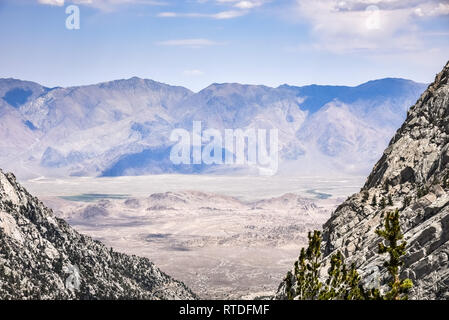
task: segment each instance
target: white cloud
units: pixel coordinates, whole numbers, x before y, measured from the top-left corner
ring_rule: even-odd
[[[250,9],[261,6],[264,3],[261,1],[238,1],[234,6],[241,9]]]
[[[177,15],[176,13],[172,12],[162,12],[157,15],[160,17],[176,17]]]
[[[430,3],[425,3],[416,7],[414,11],[415,14],[420,17],[428,17],[444,15],[449,15],[449,3],[443,3],[441,2],[436,4]]]
[[[62,6],[66,3],[70,3],[79,5],[83,5],[93,7],[105,11],[109,11],[117,9],[120,5],[143,5],[160,6],[167,5],[167,2],[155,0],[66,0],[68,1],[60,0],[37,0],[39,4]]]
[[[184,73],[184,75],[189,76],[200,76],[204,75],[204,72],[200,71],[202,70],[195,69],[191,69],[193,70],[186,70],[182,73]]]
[[[203,47],[210,46],[224,45],[224,43],[216,42],[208,39],[198,38],[196,39],[182,39],[168,40],[155,43],[158,45],[165,46],[178,46],[194,48],[199,48]]]
[[[214,14],[212,14],[211,17],[215,19],[229,19],[239,17],[247,14],[246,12],[242,11],[224,11]]]
[[[215,3],[222,6],[226,6],[229,10],[225,10],[213,13],[186,12],[162,12],[157,15],[158,17],[167,18],[174,18],[178,17],[191,18],[208,18],[221,20],[222,19],[230,19],[240,17],[246,15],[250,13],[253,8],[259,7],[271,0],[215,0]],[[210,1],[206,0],[197,0],[196,3],[206,4],[210,4]]]
[[[261,0],[217,0],[217,3],[222,4],[228,5],[232,5],[234,7],[241,9],[250,9],[261,6],[263,5],[265,1]]]
[[[427,16],[444,15],[449,13],[449,5],[433,0],[410,1],[400,0],[347,0],[343,1],[327,0],[296,0],[296,5],[293,11],[295,18],[310,25],[315,42],[310,48],[325,50],[337,53],[345,53],[363,50],[374,51],[411,51],[421,49],[424,43],[419,36],[420,28],[418,18]]]
[[[221,20],[222,19],[229,19],[239,17],[244,15],[248,13],[244,11],[223,11],[221,12],[208,14],[200,13],[186,13],[166,12],[162,12],[157,15],[158,17],[165,18],[173,18],[177,17],[194,18],[208,18]]]
[[[64,4],[64,0],[38,0],[38,3],[46,5],[61,6],[65,5]]]

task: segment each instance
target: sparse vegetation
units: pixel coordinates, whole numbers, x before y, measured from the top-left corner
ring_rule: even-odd
[[[288,299],[311,300],[354,300],[361,299],[364,291],[360,285],[360,278],[354,265],[348,268],[345,263],[343,255],[339,252],[331,256],[330,261],[331,265],[328,271],[328,278],[324,283],[320,279],[321,268],[323,263],[321,255],[321,244],[322,240],[320,232],[316,230],[308,235],[309,243],[307,249],[302,249],[298,260],[295,262],[294,273],[290,272],[286,275],[287,295]],[[292,283],[296,284],[295,288]]]
[[[338,251],[330,257],[330,266],[327,272],[327,279],[323,282],[320,276],[322,267],[324,263],[321,250],[321,234],[318,230],[308,234],[309,243],[307,248],[302,248],[299,258],[295,264],[293,273],[289,271],[285,279],[287,299],[291,300],[295,299],[300,300],[369,300],[376,299],[391,300],[408,299],[407,293],[413,285],[411,279],[400,279],[400,268],[403,264],[402,259],[406,252],[406,241],[401,241],[403,237],[399,222],[399,210],[387,213],[385,218],[376,232],[383,239],[379,244],[378,254],[389,253],[389,259],[384,265],[388,271],[390,277],[389,286],[389,291],[382,293],[379,288],[365,289],[361,284],[361,279],[354,264],[348,267],[345,262],[343,254]]]
[[[417,191],[417,197],[420,198],[428,194],[429,192],[429,188],[425,186],[421,186],[423,187],[419,187]]]
[[[400,228],[399,217],[399,211],[395,209],[395,211],[387,213],[385,220],[383,229],[376,230],[376,233],[383,238],[387,242],[380,242],[378,251],[380,254],[389,253],[389,261],[385,262],[384,266],[386,267],[390,275],[391,279],[389,283],[390,290],[385,294],[384,299],[389,300],[402,300],[408,298],[407,292],[412,288],[413,284],[410,279],[405,279],[401,280],[399,276],[399,270],[403,263],[401,259],[406,253],[406,241],[400,241],[404,238]]]

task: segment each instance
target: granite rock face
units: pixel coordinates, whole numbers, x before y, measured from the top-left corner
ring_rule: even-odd
[[[413,279],[414,287],[410,295],[411,299],[449,299],[449,137],[449,61],[432,83],[411,108],[403,125],[396,133],[383,155],[374,168],[360,192],[351,196],[339,206],[323,227],[323,253],[327,258],[338,250],[344,254],[349,263],[355,262],[366,286],[384,287],[387,279],[383,263],[385,257],[377,255],[377,246],[380,239],[374,232],[380,224],[385,213],[399,208],[404,237],[408,245],[401,276]],[[281,283],[276,298],[284,298],[285,283]],[[379,205],[383,198],[387,204],[385,208]],[[372,205],[372,200],[376,195],[377,205]]]
[[[78,233],[63,220],[58,218],[36,198],[32,196],[17,183],[13,174],[4,174],[0,169],[0,299],[195,299],[196,295],[182,283],[173,279],[161,271],[147,259],[116,252],[97,241]]]

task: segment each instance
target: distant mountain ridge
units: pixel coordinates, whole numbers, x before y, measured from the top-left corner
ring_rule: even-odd
[[[151,80],[134,77],[126,80],[118,80],[91,85],[63,88],[47,88],[36,83],[12,79],[0,79],[0,165],[18,173],[19,177],[30,178],[42,175],[49,176],[82,176],[127,175],[176,172],[191,173],[250,171],[244,167],[229,168],[204,166],[190,167],[174,166],[168,158],[170,148],[173,143],[169,141],[170,132],[175,128],[191,129],[193,120],[203,121],[203,128],[230,129],[258,128],[263,129],[278,128],[281,166],[279,172],[290,172],[293,167],[297,172],[315,170],[330,172],[337,170],[350,173],[358,173],[366,171],[380,154],[394,130],[404,120],[407,108],[414,103],[426,86],[409,80],[389,78],[371,81],[355,87],[314,85],[301,87],[283,85],[276,88],[232,83],[213,84],[196,93],[182,87],[168,85]]]

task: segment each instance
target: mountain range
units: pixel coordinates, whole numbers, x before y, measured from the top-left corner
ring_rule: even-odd
[[[166,173],[217,173],[252,172],[248,167],[240,166],[174,165],[169,158],[170,149],[173,144],[169,139],[171,131],[176,127],[192,131],[192,121],[202,121],[203,129],[214,128],[219,130],[256,128],[261,129],[277,128],[279,132],[280,167],[278,173],[289,173],[293,170],[299,174],[330,174],[334,172],[354,174],[366,173],[381,154],[389,138],[404,119],[409,106],[414,103],[426,86],[409,80],[390,78],[370,81],[355,87],[310,85],[301,87],[285,85],[274,88],[257,85],[245,85],[234,83],[214,84],[196,93],[184,88],[135,77],[127,80],[120,80],[85,86],[48,88],[33,82],[10,79],[0,79],[0,167],[17,173],[19,178],[33,178],[41,176],[112,176]]]
[[[338,207],[323,227],[323,252],[325,263],[329,265],[329,258],[337,251],[341,252],[348,262],[356,266],[366,287],[377,287],[384,290],[389,280],[387,271],[383,263],[386,258],[375,253],[380,239],[375,231],[387,212],[398,209],[400,213],[401,228],[407,245],[400,276],[410,278],[414,284],[410,297],[416,299],[447,299],[449,295],[449,208],[449,61],[407,113],[405,121],[396,132],[371,172],[360,192],[351,196]],[[0,297],[7,299],[23,298],[38,299],[116,299],[121,298],[190,299],[197,298],[184,284],[167,276],[146,259],[119,253],[77,232],[18,184],[14,175],[0,172]],[[29,90],[25,99],[22,90],[4,95],[9,102],[17,106],[36,94]],[[295,277],[282,282],[275,298],[286,298],[286,281],[295,285]],[[177,194],[153,195],[150,200],[158,202],[162,199],[178,199]],[[89,217],[102,212],[89,210],[82,212]],[[321,107],[319,111],[310,110],[312,117],[320,112]],[[42,124],[36,122],[34,132]],[[224,117],[217,117],[216,121],[223,121]],[[70,120],[62,117],[62,122]]]

